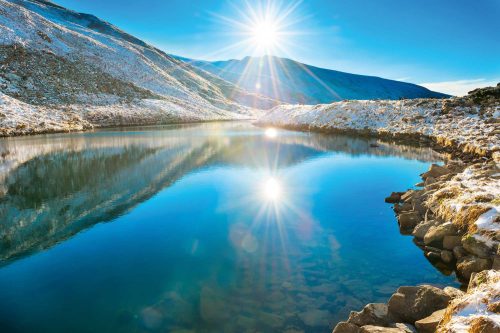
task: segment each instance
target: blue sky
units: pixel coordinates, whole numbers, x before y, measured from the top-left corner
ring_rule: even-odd
[[[281,16],[291,4],[298,4],[280,24],[278,40],[281,47],[272,49],[273,54],[290,58],[312,65],[355,73],[379,76],[422,84],[439,91],[460,94],[477,86],[492,85],[500,79],[500,0],[310,0],[299,2],[276,0],[270,3],[277,16]],[[249,55],[259,55],[264,52],[249,43],[237,44],[247,37],[242,36],[242,27],[231,20],[243,22],[248,14],[247,4],[256,10],[258,1],[228,0],[217,1],[211,0],[55,0],[56,3],[77,11],[91,13],[116,25],[126,31],[170,53],[198,59],[221,60]]]

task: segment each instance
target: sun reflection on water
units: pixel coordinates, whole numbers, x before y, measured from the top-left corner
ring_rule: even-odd
[[[279,181],[272,177],[271,177],[265,181],[264,188],[264,194],[265,198],[269,200],[274,201],[278,200],[281,196],[282,192],[281,183],[280,185]]]
[[[278,134],[277,130],[274,128],[267,128],[265,131],[265,136],[269,138],[276,138]]]

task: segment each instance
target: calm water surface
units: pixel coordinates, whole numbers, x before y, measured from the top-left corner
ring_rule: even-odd
[[[371,147],[375,141],[350,137],[267,130],[244,123],[214,123],[176,127],[100,131],[92,133],[0,139],[0,332],[15,332],[330,332],[334,324],[368,302],[385,302],[398,286],[423,283],[454,284],[454,277],[443,275],[432,266],[409,238],[400,236],[392,210],[383,200],[391,191],[406,189],[419,181],[418,175],[439,158],[431,150],[378,143],[378,147]]]

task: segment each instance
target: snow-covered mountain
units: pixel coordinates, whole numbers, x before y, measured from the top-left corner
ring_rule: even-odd
[[[0,128],[18,127],[35,126],[25,119],[30,110],[50,120],[50,111],[43,106],[72,106],[76,118],[90,119],[89,113],[81,105],[101,107],[92,111],[90,122],[106,118],[105,114],[95,114],[106,111],[102,107],[112,105],[119,116],[106,124],[139,123],[196,120],[229,119],[250,115],[254,112],[253,107],[268,108],[276,105],[276,101],[256,94],[249,93],[222,79],[178,60],[139,39],[92,15],[75,12],[43,0],[0,0],[0,121],[10,121],[0,124]],[[142,115],[138,111],[154,109],[150,114]],[[72,119],[63,119],[68,124]],[[67,117],[67,113],[63,113],[62,118]]]
[[[360,100],[373,99],[426,98],[441,98],[450,96],[435,92],[414,84],[371,76],[353,74],[306,65],[289,59],[272,56],[246,57],[240,60],[216,61],[212,62],[176,57],[185,62],[209,72],[235,84],[246,90],[264,95],[287,103],[298,104],[313,104],[328,103],[348,99]]]

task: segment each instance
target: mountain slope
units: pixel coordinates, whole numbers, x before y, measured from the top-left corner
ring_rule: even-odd
[[[187,58],[177,57],[178,59],[216,75],[249,91],[256,92],[287,103],[298,104],[313,104],[328,103],[348,99],[389,99],[412,98],[440,98],[447,97],[447,95],[431,91],[423,87],[414,84],[385,79],[377,77],[353,74],[306,65],[289,59],[272,56],[246,57],[240,60],[217,61],[213,62],[192,60]]]
[[[82,105],[101,106],[113,105],[119,114],[126,113],[123,117],[107,118],[107,125],[124,124],[127,117],[134,116],[138,123],[143,115],[146,123],[194,120],[230,119],[253,116],[253,107],[269,108],[276,105],[276,101],[254,94],[250,94],[211,74],[192,67],[174,58],[92,15],[77,13],[49,2],[38,0],[0,0],[0,134],[15,134],[17,126],[32,128],[26,132],[38,131],[40,124],[21,123],[15,119],[14,113],[23,114],[26,105],[37,108],[49,105],[53,108],[71,105],[84,120],[88,115]],[[151,102],[158,112],[154,117],[138,113],[150,108]],[[8,109],[6,105],[18,104],[19,110]],[[93,117],[94,125],[99,126],[98,117]],[[50,124],[45,123],[45,131],[50,131]]]

